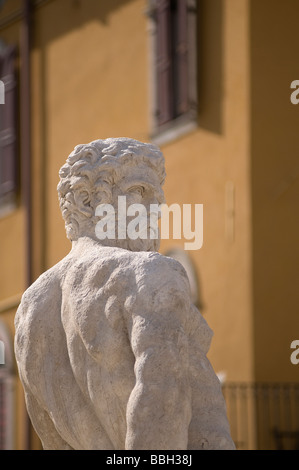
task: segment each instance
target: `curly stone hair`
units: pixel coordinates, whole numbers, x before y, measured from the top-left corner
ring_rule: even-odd
[[[163,185],[165,178],[164,158],[159,148],[154,145],[127,138],[110,138],[102,140],[96,140],[86,144],[76,146],[59,172],[60,180],[57,187],[59,199],[59,203],[65,223],[67,237],[72,241],[77,240],[81,234],[81,229],[84,223],[84,231],[94,228],[94,217],[96,206],[101,203],[112,203],[112,188],[117,182],[121,176],[123,166],[129,161],[136,160],[136,163],[145,163],[157,172],[161,185]]]

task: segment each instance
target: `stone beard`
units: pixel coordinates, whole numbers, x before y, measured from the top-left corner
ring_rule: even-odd
[[[140,203],[149,209],[151,204],[160,204],[165,200],[162,188],[165,176],[163,155],[157,147],[126,138],[95,141],[75,148],[60,171],[60,181],[58,187],[59,201],[68,237],[72,243],[72,250],[60,262],[41,275],[24,293],[15,318],[15,350],[19,373],[24,389],[28,413],[45,449],[159,450],[212,449],[235,449],[231,438],[221,386],[206,355],[210,346],[212,332],[204,319],[191,301],[189,282],[185,271],[179,262],[158,253],[159,240],[124,239],[99,240],[95,232],[96,222],[95,212],[98,204],[111,204],[115,206],[119,196],[126,196],[127,204]]]

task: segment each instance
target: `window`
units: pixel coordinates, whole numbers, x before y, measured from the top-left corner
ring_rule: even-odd
[[[2,352],[0,364],[0,450],[9,450],[13,449],[13,442],[14,438],[13,434],[14,420],[14,408],[13,404],[14,390],[14,375],[13,350],[11,338],[4,323],[0,321],[0,339],[2,347]]]
[[[16,202],[17,180],[17,115],[16,111],[17,101],[17,86],[15,66],[16,50],[15,46],[7,46],[0,42],[0,77],[1,81],[4,86],[5,96],[4,104],[0,104],[0,214],[14,207]]]
[[[196,71],[197,67],[196,52],[196,0],[150,0],[148,12],[151,24],[151,41],[152,93],[151,101],[153,102],[152,115],[152,135],[154,139],[170,129],[186,127],[191,121],[194,125],[197,120],[197,86]]]

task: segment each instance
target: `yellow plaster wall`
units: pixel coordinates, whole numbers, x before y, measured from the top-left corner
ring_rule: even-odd
[[[44,220],[42,231],[44,242],[38,242],[43,245],[44,267],[49,267],[56,263],[70,249],[70,243],[66,240],[63,223],[58,205],[56,186],[58,182],[58,171],[75,145],[97,139],[115,136],[128,136],[146,141],[148,130],[147,52],[146,18],[144,14],[144,1],[126,1],[100,2],[96,1],[82,2],[76,7],[72,1],[66,0],[62,2],[51,2],[36,13],[36,24],[34,62],[34,106],[36,110],[35,127],[39,132],[35,146],[35,166],[37,175],[42,171],[43,182],[39,189],[43,194],[42,199],[37,208],[39,224]]]

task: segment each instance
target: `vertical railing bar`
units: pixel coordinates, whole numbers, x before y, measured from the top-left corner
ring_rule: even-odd
[[[242,427],[242,430],[244,430],[244,440],[243,438],[244,444],[244,449],[248,449],[249,445],[249,437],[248,426],[249,428],[248,421],[248,405],[249,401],[248,396],[249,388],[245,385],[244,384],[242,389],[243,393],[242,396],[243,400],[242,401],[243,405],[241,411],[241,417],[242,415],[242,410],[245,410],[243,411],[244,419],[244,423]]]
[[[0,376],[0,450],[4,450],[4,436],[5,438],[4,432],[4,428],[5,424],[4,419],[4,382]]]

